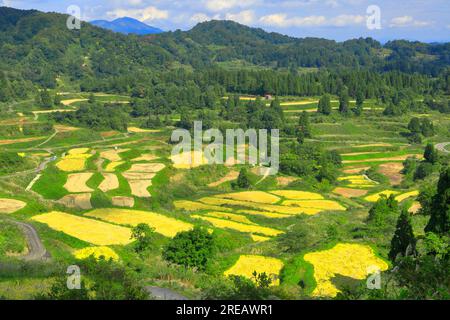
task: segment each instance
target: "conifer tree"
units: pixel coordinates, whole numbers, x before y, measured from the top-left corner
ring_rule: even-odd
[[[396,230],[392,239],[391,244],[391,248],[388,256],[391,261],[395,262],[397,256],[402,255],[404,256],[415,252],[416,240],[414,236],[409,213],[405,208],[400,215],[397,221]]]

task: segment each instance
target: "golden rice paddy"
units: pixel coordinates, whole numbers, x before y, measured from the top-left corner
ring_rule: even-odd
[[[116,169],[118,167],[125,163],[124,161],[113,161],[109,163],[108,163],[105,169],[105,171],[110,172],[114,172]]]
[[[364,199],[369,202],[376,202],[380,199],[382,195],[386,195],[384,196],[389,197],[392,195],[398,195],[399,193],[399,192],[391,190],[386,190],[379,192],[366,197]]]
[[[407,192],[397,196],[396,197],[395,199],[399,202],[401,202],[409,198],[413,197],[417,197],[419,195],[419,191],[418,190],[414,190],[414,191]]]
[[[255,255],[241,255],[236,263],[229,269],[224,272],[224,275],[228,276],[231,275],[243,276],[253,280],[253,273],[256,271],[257,274],[265,273],[272,278],[272,285],[279,285],[279,275],[284,266],[283,262],[281,260],[274,258]]]
[[[208,160],[203,153],[204,152],[198,151],[194,151],[190,152],[185,152],[174,155],[173,154],[170,158],[173,163],[174,168],[179,169],[188,169],[198,167],[203,165],[208,164]]]
[[[272,238],[262,236],[258,236],[258,235],[251,234],[251,237],[254,242],[264,242],[269,240]]]
[[[68,151],[69,156],[70,155],[75,155],[86,154],[89,150],[89,148],[75,148]]]
[[[285,232],[271,228],[256,225],[252,225],[221,219],[210,217],[205,216],[193,215],[192,218],[196,218],[210,222],[212,225],[218,228],[235,230],[240,232],[261,234],[267,236],[276,236]]]
[[[292,217],[292,215],[288,214],[276,213],[272,212],[268,212],[253,210],[238,210],[237,213],[246,214],[250,215],[263,216],[269,218],[285,218]]]
[[[118,261],[119,257],[116,252],[112,249],[108,247],[102,246],[98,246],[100,247],[89,247],[75,251],[74,253],[73,253],[76,259],[82,260],[88,258],[93,255],[98,261],[102,256],[105,260],[109,260]]]
[[[289,190],[278,190],[276,191],[270,191],[270,193],[289,199],[294,200],[319,200],[324,199],[323,196],[317,193],[301,191]]]
[[[280,198],[274,195],[261,191],[247,191],[245,192],[233,193],[217,195],[214,197],[243,201],[248,201],[252,202],[268,204],[272,204],[276,203],[280,201]]]
[[[388,269],[387,263],[375,255],[373,251],[369,246],[356,244],[338,244],[331,249],[322,251],[305,254],[304,260],[310,263],[314,266],[314,277],[317,283],[316,287],[312,294],[313,296],[324,297],[335,297],[339,291],[332,283],[332,279],[337,275],[348,277],[360,280],[365,279],[368,275],[377,271],[384,271]]]
[[[131,133],[156,133],[160,132],[160,130],[144,129],[136,127],[128,127],[128,132]]]
[[[290,206],[297,206],[301,208],[310,208],[322,210],[329,210],[344,211],[347,209],[336,201],[328,200],[287,200],[283,202],[283,205]]]
[[[0,199],[0,213],[8,214],[13,213],[25,207],[26,203],[22,201],[13,199],[1,198]]]
[[[245,216],[237,214],[230,213],[224,212],[210,212],[206,213],[207,216],[212,217],[229,220],[236,222],[238,222],[248,224],[256,224],[251,221]]]
[[[185,200],[180,200],[178,201],[174,201],[174,204],[175,208],[183,210],[190,212],[201,210],[223,211],[228,211],[230,212],[234,210],[227,208],[219,206],[203,204],[203,203]]]
[[[128,228],[82,217],[61,212],[52,211],[52,212],[32,217],[32,220],[46,224],[52,229],[63,232],[71,236],[90,243],[101,246],[110,245],[125,245],[131,243],[131,230]]]
[[[194,226],[192,224],[185,222],[159,214],[153,212],[124,209],[97,209],[86,214],[86,216],[95,218],[117,224],[131,226],[136,226],[141,223],[145,223],[151,227],[155,228],[155,232],[171,238],[175,236],[179,232],[191,230]]]
[[[71,154],[69,153],[60,160],[56,165],[60,170],[68,172],[75,171],[81,171],[85,169],[85,166],[86,160],[92,156],[91,154],[81,153],[73,153]],[[79,149],[72,149],[75,150],[74,152]]]

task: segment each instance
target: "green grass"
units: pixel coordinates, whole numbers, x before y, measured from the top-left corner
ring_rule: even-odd
[[[68,194],[68,191],[63,187],[67,181],[68,175],[55,167],[54,165],[50,165],[43,173],[42,175],[34,185],[32,190],[38,193],[47,199],[58,200]]]
[[[0,220],[0,256],[6,255],[7,253],[16,254],[22,253],[26,247],[26,241],[22,231],[17,225],[11,222],[3,220]]]

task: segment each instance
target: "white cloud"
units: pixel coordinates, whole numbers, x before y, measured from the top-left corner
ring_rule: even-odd
[[[205,5],[208,10],[215,12],[217,12],[234,8],[244,8],[256,5],[261,1],[259,0],[203,0]]]
[[[401,16],[391,19],[390,27],[423,27],[428,26],[432,23],[425,21],[416,20],[411,16],[406,16]]]
[[[285,14],[274,14],[261,17],[260,20],[261,23],[269,26],[282,27],[292,27],[315,26],[333,26],[340,27],[350,25],[354,25],[363,24],[366,18],[361,15],[341,15],[331,18],[327,18],[324,16],[317,16],[295,17],[290,18]]]
[[[153,6],[150,6],[145,8],[139,9],[116,9],[112,11],[108,11],[107,14],[110,17],[114,18],[125,17],[129,17],[137,19],[141,21],[146,21],[161,20],[168,19],[169,15],[168,11],[159,9]]]
[[[253,23],[255,20],[255,13],[251,10],[248,10],[237,13],[233,14],[234,13],[228,13],[225,15],[225,19],[228,20],[232,20],[238,22],[242,24],[248,24],[246,25]]]
[[[196,13],[190,17],[190,21],[195,23],[199,23],[211,20],[213,19],[206,14],[204,13]]]

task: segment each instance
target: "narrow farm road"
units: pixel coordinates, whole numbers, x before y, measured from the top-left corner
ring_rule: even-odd
[[[21,228],[26,238],[28,247],[28,253],[20,257],[22,259],[27,261],[46,260],[51,257],[42,243],[40,238],[36,230],[32,225],[25,223],[13,220],[10,220]]]
[[[439,151],[443,152],[444,153],[450,153],[446,148],[446,146],[450,145],[450,142],[446,142],[444,143],[440,143],[435,145],[435,148]]]
[[[154,286],[146,286],[145,289],[151,297],[153,297],[157,300],[189,300],[188,298],[170,289]]]

